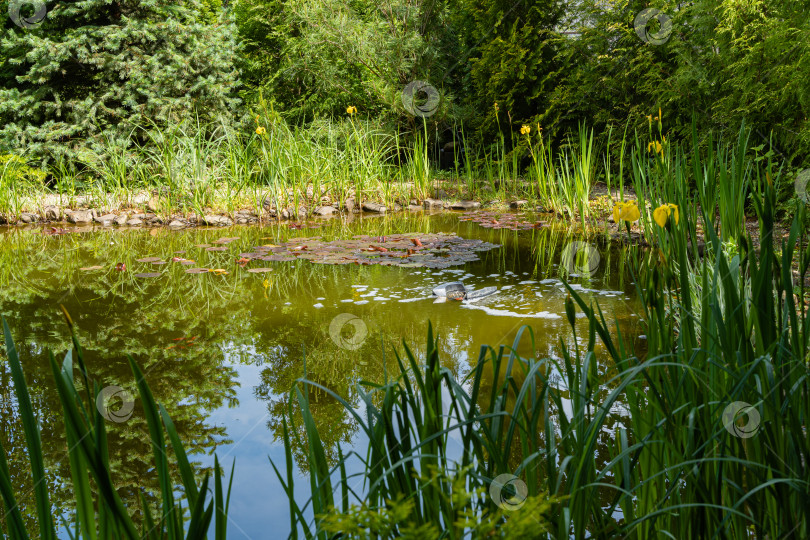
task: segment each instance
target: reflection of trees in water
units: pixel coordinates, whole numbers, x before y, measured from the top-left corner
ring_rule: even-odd
[[[414,324],[407,320],[389,320],[383,306],[371,307],[372,313],[363,316],[368,322],[368,336],[358,350],[341,349],[331,338],[328,329],[334,313],[320,311],[314,319],[292,320],[282,328],[265,328],[269,343],[263,361],[267,367],[261,371],[261,381],[254,392],[257,398],[267,402],[270,419],[267,424],[279,441],[283,436],[283,417],[289,421],[290,391],[297,380],[304,378],[327,389],[345,399],[353,406],[358,406],[357,385],[380,384],[398,372],[394,347],[402,353],[403,339],[418,359],[422,360],[427,324]],[[298,387],[305,392],[330,465],[336,463],[338,456],[338,445],[351,442],[357,431],[356,422],[342,404],[323,390],[311,385],[302,385]],[[304,432],[297,399],[293,394],[292,407],[294,420],[290,429],[299,435],[293,446],[293,454],[298,465],[303,470],[308,470]],[[443,350],[453,352],[457,355],[473,346],[473,340],[468,333],[460,332],[447,323],[440,335]],[[457,374],[468,367],[462,366],[449,353],[444,355],[445,366]],[[382,321],[387,324],[374,325],[371,321]]]
[[[89,371],[101,387],[118,384],[135,396],[134,379],[125,358],[129,353],[142,367],[156,399],[166,407],[188,451],[209,453],[226,439],[225,427],[209,425],[206,420],[209,412],[235,396],[234,386],[235,370],[223,366],[219,342],[228,337],[242,335],[232,330],[228,317],[201,317],[191,310],[178,309],[177,303],[146,301],[135,291],[112,288],[105,281],[88,279],[71,284],[72,293],[66,296],[56,287],[26,288],[24,278],[4,288],[0,312],[7,318],[22,360],[37,417],[41,424],[43,445],[53,503],[57,510],[70,507],[69,500],[73,498],[60,404],[53,382],[47,354],[51,350],[59,361],[70,346],[70,335],[58,307],[59,302],[64,304],[76,323]],[[159,491],[147,425],[137,400],[132,416],[123,423],[107,422],[110,461],[119,493],[137,519],[140,493],[144,494],[155,510],[161,502],[152,495]],[[21,435],[21,420],[12,410],[17,405],[10,392],[10,384],[3,384],[2,405],[4,413],[0,419],[0,435],[14,472],[14,489],[20,495],[22,508],[34,505],[30,490],[29,468]],[[210,298],[211,308],[226,312],[230,299],[221,296]],[[48,263],[58,266],[58,260],[43,256],[43,267],[57,273]],[[173,341],[174,337],[195,337],[194,341]],[[2,377],[6,379],[7,364],[3,361]],[[40,273],[42,268],[32,267],[30,274]]]

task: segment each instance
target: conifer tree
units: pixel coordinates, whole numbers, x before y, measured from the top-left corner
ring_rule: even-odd
[[[232,96],[237,77],[233,64],[233,29],[224,12],[215,20],[196,3],[153,0],[9,0],[13,3],[3,7],[0,35],[0,147],[44,161],[63,155],[74,158],[97,145],[102,138],[126,145],[137,127],[153,123],[168,127],[187,118],[214,118],[236,106],[236,100]],[[42,4],[48,10],[43,19],[39,17]]]

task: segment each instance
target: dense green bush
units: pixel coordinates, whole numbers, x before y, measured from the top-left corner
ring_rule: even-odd
[[[432,80],[454,56],[453,32],[448,32],[449,2],[442,0],[433,2],[396,0],[380,5],[376,1],[302,0],[236,0],[234,7],[241,48],[241,66],[246,86],[246,100],[253,101],[261,91],[265,98],[272,99],[280,109],[304,119],[310,119],[317,115],[343,115],[348,106],[356,106],[361,116],[395,117],[403,112],[400,94],[406,84],[417,79]]]
[[[483,134],[485,139],[491,139],[503,127],[507,130],[510,123],[519,127],[521,123],[533,123],[540,118],[550,94],[559,80],[559,57],[561,50],[555,29],[563,20],[565,3],[559,0],[538,0],[516,3],[504,0],[471,1],[463,0],[458,5],[461,11],[458,16],[464,20],[465,31],[460,37],[469,60],[457,68],[465,75],[459,78],[463,85],[459,98],[471,106],[473,125]],[[499,119],[494,105],[497,101],[500,112]]]
[[[702,131],[712,130],[727,135],[735,133],[743,120],[754,129],[755,144],[768,141],[772,130],[775,144],[787,156],[795,158],[810,149],[810,125],[807,120],[810,103],[810,86],[807,82],[810,56],[810,20],[793,1],[761,2],[715,1],[701,0],[677,6],[662,2],[653,2],[652,7],[671,17],[672,31],[661,44],[646,43],[637,35],[634,24],[637,14],[649,5],[645,2],[622,0],[605,7],[604,3],[587,0],[579,4],[578,11],[568,15],[581,22],[574,26],[580,34],[561,46],[562,77],[545,112],[550,124],[567,127],[580,118],[586,118],[594,122],[599,133],[608,124],[622,126],[629,120],[631,126],[646,130],[645,116],[663,109],[667,126],[688,137],[693,116]],[[650,32],[660,29],[651,21]]]

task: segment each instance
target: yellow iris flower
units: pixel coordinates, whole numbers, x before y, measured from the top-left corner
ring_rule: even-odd
[[[260,135],[264,135],[266,133],[266,129],[264,127],[260,126],[256,128],[256,134]]]
[[[640,217],[640,212],[635,202],[631,201],[632,202],[618,202],[613,205],[613,213],[614,221],[618,223],[619,221],[636,222]]]
[[[353,106],[348,106],[350,107],[347,107],[346,111],[350,116],[356,114],[357,112],[357,108]]]
[[[677,205],[671,203],[667,203],[660,206],[653,211],[653,220],[661,227],[665,226],[670,216],[672,216],[676,225],[679,223],[679,211]]]
[[[531,127],[528,125],[523,124],[520,130],[520,132],[522,135],[526,135],[530,134],[531,130]]]

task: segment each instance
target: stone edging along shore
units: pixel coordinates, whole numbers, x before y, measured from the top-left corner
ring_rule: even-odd
[[[353,199],[347,199],[344,204],[323,204],[310,209],[306,207],[277,209],[265,199],[262,210],[241,209],[232,214],[213,212],[207,212],[202,215],[190,214],[181,214],[177,212],[160,213],[151,203],[141,208],[132,208],[107,212],[94,208],[78,208],[62,207],[52,204],[45,205],[39,212],[23,212],[16,218],[9,219],[0,214],[0,225],[21,226],[34,224],[67,223],[77,225],[87,225],[143,227],[158,227],[165,226],[178,229],[201,226],[228,226],[236,224],[242,225],[281,220],[299,220],[315,217],[327,218],[340,215],[365,213],[378,215],[407,210],[413,211],[430,210],[456,210],[467,211],[480,209],[483,205],[475,200],[452,201],[428,198],[421,202],[414,200],[406,207],[396,204],[391,206],[369,201],[365,201],[359,204]],[[512,202],[512,208],[522,207],[525,201]]]

